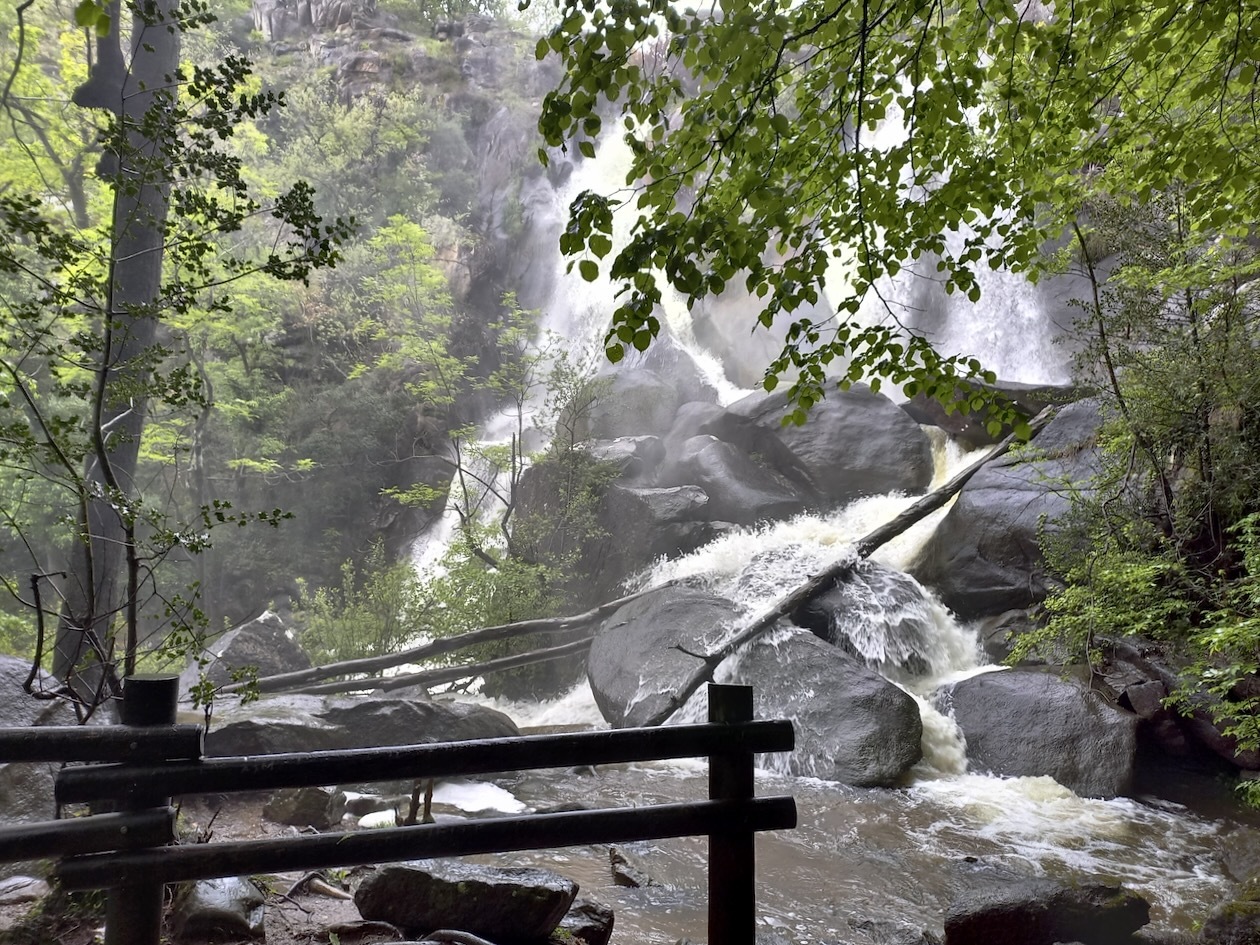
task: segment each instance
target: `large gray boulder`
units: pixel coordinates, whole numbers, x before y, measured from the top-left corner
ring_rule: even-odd
[[[594,383],[598,386],[592,401],[583,413],[573,418],[579,439],[611,439],[624,436],[661,435],[670,429],[680,402],[679,390],[666,378],[651,370],[641,368],[618,371],[598,378]]]
[[[508,716],[483,706],[386,696],[345,697],[309,695],[285,695],[265,698],[249,704],[217,708],[204,744],[208,756],[247,755],[376,747],[515,736],[520,732]]]
[[[388,922],[410,935],[422,936],[441,927],[466,931],[501,945],[541,945],[566,914],[578,891],[577,883],[547,870],[527,867],[501,868],[446,860],[384,866],[362,882],[355,894],[355,903],[364,919]]]
[[[665,457],[678,457],[689,438],[700,436],[709,436],[731,445],[772,474],[785,480],[813,507],[823,507],[826,503],[814,484],[810,470],[780,437],[777,430],[755,418],[738,413],[731,409],[707,402],[686,402],[679,408],[672,427],[662,439]],[[658,475],[658,483],[664,483],[677,474],[667,462]]]
[[[751,525],[761,521],[784,519],[805,510],[810,504],[808,491],[798,482],[794,482],[757,461],[739,447],[709,435],[698,435],[684,441],[676,453],[669,454],[658,472],[657,483],[664,486],[689,484],[699,486],[709,496],[708,513],[711,520]]]
[[[216,688],[232,682],[233,672],[253,668],[259,677],[309,669],[313,663],[277,613],[268,610],[257,617],[225,633],[208,646],[206,655],[209,660],[203,668],[193,663],[181,674],[180,689],[185,698],[190,688],[198,682],[200,670]]]
[[[884,395],[872,392],[866,385],[856,384],[846,391],[829,390],[825,399],[813,407],[804,426],[783,425],[781,421],[788,411],[787,392],[752,394],[730,406],[731,412],[748,418],[776,435],[798,458],[823,496],[838,505],[863,496],[895,491],[922,493],[932,481],[933,463],[929,440],[914,420]]]
[[[1049,776],[1081,796],[1108,798],[1126,794],[1132,787],[1137,747],[1137,716],[1109,706],[1099,695],[1078,682],[1035,671],[1012,670],[982,674],[953,684],[937,694],[937,702],[952,714],[966,738],[968,763],[975,769],[1010,776]]]
[[[28,823],[55,819],[56,811],[53,801],[53,787],[59,765],[51,763],[0,763],[0,825]],[[9,656],[0,656],[0,725],[20,727],[76,724],[76,716],[69,704],[62,699],[39,699],[25,692],[23,688],[32,666],[28,661]],[[41,671],[36,674],[33,688],[35,692],[50,692],[58,687],[58,680]],[[32,872],[33,866],[21,863],[0,863],[0,878]]]
[[[605,492],[597,515],[605,536],[584,549],[582,566],[590,578],[582,598],[597,604],[618,596],[624,581],[661,558],[673,558],[690,553],[713,539],[719,532],[719,527],[708,520],[709,497],[699,486],[689,485],[666,488],[640,488],[614,483]]]
[[[1086,488],[1098,468],[1094,446],[1103,418],[1097,400],[1068,404],[1027,448],[1007,454],[984,467],[970,480],[909,569],[920,582],[936,591],[946,606],[963,619],[972,620],[1028,606],[1043,599],[1050,583],[1038,541],[1042,528],[1052,528],[1069,513],[1068,485]]]
[[[945,916],[945,945],[1054,945],[1058,943],[1082,943],[1086,945],[1122,945],[1132,940],[1132,934],[1149,922],[1149,904],[1138,895],[1117,885],[1089,882],[1072,885],[1045,878],[1002,879],[990,876],[984,884],[977,884],[959,894],[951,904]]]
[[[601,714],[614,727],[640,726],[666,707],[677,690],[703,662],[687,653],[706,653],[714,643],[723,637],[739,614],[735,606],[728,601],[689,587],[667,587],[648,593],[624,605],[601,624],[588,655],[588,679]]]
[[[912,697],[839,648],[827,644],[809,632],[795,628],[784,628],[750,646],[738,662],[737,680],[753,686],[756,718],[792,718],[796,731],[796,747],[788,762],[793,773],[864,787],[895,785],[921,757],[922,724],[918,708]]]
[[[739,658],[735,681],[753,685],[757,717],[794,719],[797,727],[796,749],[787,762],[793,772],[860,786],[893,785],[921,756],[922,725],[915,700],[852,656],[799,628],[786,628],[749,646]],[[615,727],[639,726],[669,706],[678,690],[703,664],[694,654],[711,652],[729,633],[740,612],[727,600],[687,587],[665,587],[626,604],[600,626],[588,658],[588,676],[600,713]]]

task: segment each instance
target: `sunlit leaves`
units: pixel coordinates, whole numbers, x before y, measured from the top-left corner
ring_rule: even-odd
[[[721,17],[681,12],[663,1],[616,4],[611,16],[571,0],[567,16],[538,51],[559,55],[567,76],[545,102],[539,128],[552,147],[574,142],[587,156],[600,98],[621,113],[635,160],[626,180],[635,189],[638,224],[610,268],[624,288],[609,337],[611,352],[646,325],[665,281],[690,301],[721,290],[737,273],[763,305],[759,322],[767,327],[818,299],[827,269],[817,261],[840,252],[857,262],[844,287],[830,283],[839,322],[784,353],[770,373],[825,365],[824,357],[845,357],[870,377],[887,377],[877,350],[843,340],[840,331],[884,278],[897,276],[909,261],[938,258],[945,288],[980,302],[978,271],[1003,268],[1035,274],[1045,261],[1043,247],[1101,191],[1145,199],[1172,186],[1186,186],[1192,229],[1229,230],[1258,198],[1255,122],[1246,110],[1255,80],[1257,14],[1233,4],[1078,4],[1057,18],[1037,19],[1012,2],[940,9],[896,2],[862,5],[810,0],[790,5],[758,0],[725,6]],[[566,254],[603,256],[607,246],[592,239],[605,231],[577,204],[561,246]],[[910,369],[915,378],[954,364],[937,382],[974,375],[969,363],[924,354]],[[794,396],[819,389],[809,372]]]

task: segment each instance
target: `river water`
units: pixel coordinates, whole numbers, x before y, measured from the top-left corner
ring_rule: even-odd
[[[1209,805],[1210,782],[1191,787],[1192,807],[1153,797],[1101,800],[1080,798],[1048,777],[1000,778],[969,772],[958,729],[925,698],[942,681],[996,668],[983,666],[975,636],[924,591],[920,625],[930,627],[934,645],[926,648],[930,672],[904,684],[919,697],[925,728],[925,758],[906,785],[895,789],[859,789],[814,778],[789,776],[783,758],[763,757],[756,787],[761,795],[792,794],[798,805],[799,827],[758,837],[758,921],[791,943],[873,943],[888,941],[868,926],[873,921],[941,932],[944,912],[965,874],[996,866],[1049,877],[1119,881],[1148,898],[1155,927],[1191,933],[1245,872],[1260,866],[1260,830],[1226,802]],[[672,578],[702,579],[751,614],[845,551],[849,543],[894,515],[914,498],[892,495],[862,500],[839,512],[735,532],[685,558],[662,564],[640,580],[645,587]],[[485,858],[496,862],[548,866],[578,881],[586,893],[615,907],[618,943],[673,943],[683,936],[704,941],[706,918],[706,842],[702,837],[631,845],[630,852],[660,886],[632,890],[612,885],[606,848],[581,848]],[[563,771],[531,772],[495,781],[501,791],[447,785],[448,813],[483,805],[506,813],[575,803],[597,807],[676,802],[707,797],[707,766],[703,760],[604,767],[589,775]],[[589,690],[585,684],[554,703],[497,705],[526,729],[604,727]],[[893,569],[905,563],[935,525],[927,520],[878,552],[876,558]],[[905,626],[905,613],[868,613],[871,653],[897,641],[879,638],[881,628]],[[938,451],[938,479],[947,476],[970,458],[944,443]],[[742,681],[737,658],[719,674],[719,681]],[[679,719],[701,717],[703,703],[685,708]],[[791,696],[782,701],[790,718]]]
[[[892,943],[896,927],[942,931],[943,915],[960,881],[991,866],[1051,877],[1121,881],[1151,902],[1154,927],[1191,933],[1236,881],[1260,867],[1260,829],[1230,803],[1223,786],[1200,781],[1162,798],[1082,799],[1049,778],[997,778],[969,771],[958,728],[931,705],[931,691],[945,681],[996,668],[984,666],[975,636],[924,591],[909,622],[925,636],[929,673],[902,680],[890,664],[886,674],[917,697],[923,718],[925,758],[905,785],[894,789],[859,789],[814,778],[790,776],[783,758],[764,758],[757,779],[758,794],[792,794],[800,811],[797,829],[758,836],[758,918],[765,929],[795,943]],[[732,532],[688,557],[661,565],[638,579],[641,588],[679,577],[698,582],[755,614],[914,500],[891,494],[862,500],[836,512]],[[616,944],[663,943],[706,938],[706,840],[692,838],[630,845],[627,851],[658,885],[633,890],[613,885],[606,846],[478,858],[499,863],[548,866],[580,882],[584,892],[616,909]],[[610,807],[706,798],[707,768],[703,760],[604,767],[589,775],[557,770],[506,776],[489,783],[441,784],[436,798],[438,819],[543,810],[562,805]],[[1060,381],[1066,376],[1065,356],[1051,344],[1065,289],[1039,293],[1009,275],[995,274],[984,295],[1002,311],[956,311],[918,285],[889,291],[941,328],[941,343],[964,345],[1011,381]],[[607,193],[624,181],[624,157],[614,149],[578,166],[564,191],[551,194],[542,183],[527,203],[533,245],[538,247],[528,304],[545,312],[545,325],[570,340],[579,358],[599,347],[614,288],[569,277],[553,248],[570,199],[586,186]],[[554,703],[497,705],[526,730],[603,728],[604,723],[585,684]],[[690,313],[667,295],[662,319],[726,402],[744,394],[733,381],[750,375],[730,368],[735,348],[718,355],[695,347]],[[860,645],[873,661],[902,643],[886,634],[907,615],[885,612],[875,592],[864,616],[872,630]],[[942,509],[879,550],[874,559],[892,569],[903,569],[946,511]],[[972,458],[940,438],[936,442],[938,483]],[[432,565],[445,543],[440,527],[416,545],[417,563]],[[728,297],[711,302],[707,314],[720,322],[739,318],[745,301]],[[721,670],[718,681],[741,681],[737,658]],[[743,353],[764,365],[768,348],[764,344]],[[679,718],[702,718],[703,703],[688,706]]]

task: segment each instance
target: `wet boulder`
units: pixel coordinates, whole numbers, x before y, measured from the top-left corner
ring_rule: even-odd
[[[206,651],[210,661],[203,667],[191,665],[181,674],[180,689],[186,699],[189,688],[198,682],[199,669],[215,687],[231,683],[233,672],[252,668],[261,677],[309,669],[312,665],[310,658],[296,641],[295,636],[278,614],[269,610],[250,621],[225,633],[210,644]]]
[[[307,786],[280,790],[271,796],[264,806],[262,813],[265,818],[275,823],[299,827],[312,827],[318,830],[327,830],[339,824],[346,812],[347,799],[345,793],[333,788],[318,786]]]
[[[1081,796],[1109,798],[1128,793],[1133,785],[1137,747],[1137,716],[1108,705],[1100,696],[1077,681],[1034,671],[1011,670],[981,674],[955,683],[937,693],[936,700],[943,711],[953,716],[966,738],[968,762],[973,769],[1009,776],[1048,776]]]
[[[749,525],[762,521],[788,518],[810,506],[808,490],[758,461],[738,447],[710,435],[698,435],[684,441],[676,453],[668,455],[658,474],[657,481],[660,485],[698,485],[709,497],[708,511],[710,520]]]
[[[230,877],[197,881],[184,887],[172,906],[169,922],[174,938],[178,941],[186,940],[264,938],[264,922],[265,900],[259,889],[250,880],[239,877]]]
[[[690,553],[714,538],[721,528],[708,520],[709,498],[700,487],[691,485],[662,488],[640,488],[614,483],[605,492],[597,515],[605,537],[587,544],[582,557],[582,565],[590,580],[581,599],[593,606],[619,596],[625,580],[661,558],[673,558]]]
[[[227,706],[216,710],[205,742],[207,756],[244,755],[360,748],[514,736],[520,732],[510,718],[496,710],[470,704],[390,696],[345,697],[309,695],[283,695],[265,698],[242,706]]]
[[[59,765],[48,763],[0,763],[0,825],[28,823],[53,819],[57,815],[53,799],[53,786]],[[59,699],[41,699],[25,692],[24,685],[32,667],[28,661],[8,656],[0,656],[0,720],[7,726],[75,725],[77,720],[74,711],[66,701]],[[41,670],[35,674],[33,688],[36,693],[54,691],[59,685],[58,681]],[[32,871],[30,864],[0,863],[0,877]]]
[[[679,456],[685,443],[693,437],[708,436],[731,445],[775,476],[791,484],[801,495],[811,508],[821,508],[827,504],[815,485],[809,469],[781,438],[776,430],[752,417],[737,413],[732,409],[706,402],[687,402],[680,407],[670,431],[662,439],[665,455],[670,458]],[[657,477],[663,484],[679,474],[667,462]]]
[[[665,587],[646,594],[622,606],[599,626],[588,657],[588,679],[601,714],[614,728],[639,726],[668,706],[677,690],[703,662],[690,654],[706,652],[725,636],[738,614],[736,607],[726,600],[699,590],[683,587]]]
[[[1260,945],[1260,873],[1241,885],[1230,900],[1216,906],[1202,926],[1201,941],[1213,945]]]
[[[791,772],[863,787],[888,786],[896,783],[922,756],[922,724],[917,705],[912,697],[849,654],[798,628],[784,628],[751,644],[738,663],[734,681],[753,686],[756,718],[789,718],[795,721],[796,747],[788,760]]]
[[[1030,605],[1044,598],[1050,582],[1040,548],[1041,531],[1051,529],[1070,512],[1068,488],[1087,488],[1098,467],[1094,444],[1104,419],[1098,401],[1082,401],[1066,406],[1026,449],[1012,452],[984,466],[961,490],[956,501],[908,570],[923,584],[933,589],[950,610],[967,621]]]
[[[614,928],[614,911],[607,906],[591,899],[578,898],[574,902],[553,933],[549,941],[555,945],[607,945]]]
[[[574,901],[579,887],[573,881],[544,869],[523,867],[503,868],[452,861],[430,860],[382,867],[362,882],[355,894],[355,903],[364,919],[388,922],[410,935],[423,935],[442,927],[463,930],[501,945],[538,945],[554,931]]]
[[[583,413],[571,418],[580,439],[609,439],[626,436],[661,435],[670,429],[680,402],[678,390],[670,380],[651,370],[640,368],[618,371],[595,379],[594,397]]]
[[[581,448],[596,461],[614,468],[621,481],[638,481],[650,476],[664,457],[664,447],[660,438],[655,436],[625,436],[609,440],[589,440],[581,444]]]
[[[730,412],[747,418],[776,436],[797,457],[824,498],[837,505],[860,497],[896,491],[917,493],[925,491],[934,475],[930,441],[915,421],[888,398],[857,383],[847,391],[829,390],[825,399],[814,405],[804,426],[781,424],[789,409],[786,392],[752,394],[730,406]]]
[[[945,945],[1053,945],[1057,943],[1081,943],[1085,945],[1121,945],[1132,940],[1132,935],[1149,922],[1149,904],[1138,895],[1117,885],[1089,882],[1071,885],[1044,878],[1024,878],[1002,879],[990,877],[982,884],[977,884],[955,897],[945,916]]]
[[[811,599],[793,613],[793,622],[810,630],[825,641],[854,655],[873,668],[901,679],[925,676],[936,667],[944,668],[957,662],[957,655],[944,649],[956,636],[941,632],[941,624],[949,618],[942,608],[920,584],[907,574],[869,559],[858,561],[838,578],[831,589]]]

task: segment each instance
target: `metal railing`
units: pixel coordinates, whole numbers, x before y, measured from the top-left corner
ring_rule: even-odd
[[[792,750],[795,735],[789,721],[754,721],[751,687],[710,685],[708,724],[521,737],[339,751],[204,758],[202,728],[175,724],[176,677],[127,678],[120,726],[0,729],[0,762],[104,762],[62,769],[56,783],[57,803],[106,803],[122,811],[0,828],[0,862],[56,858],[54,874],[65,889],[108,889],[105,945],[159,945],[164,884],[217,877],[359,865],[396,860],[708,835],[709,939],[711,945],[753,945],[755,938],[755,832],[795,827],[796,805],[790,796],[757,798],[754,789],[754,754]],[[468,823],[406,826],[384,831],[342,832],[259,840],[176,845],[171,795],[246,792],[312,785],[446,777],[583,765],[599,765],[704,756],[710,758],[709,801],[506,817]]]

